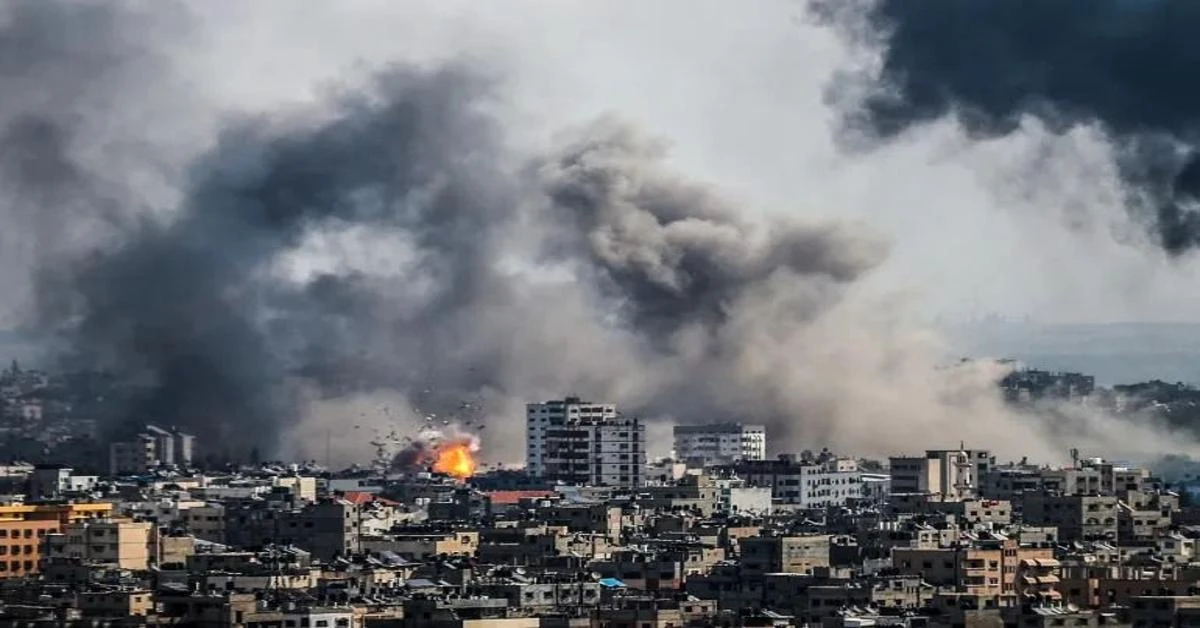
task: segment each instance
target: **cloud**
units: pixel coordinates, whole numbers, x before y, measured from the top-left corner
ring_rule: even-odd
[[[98,64],[88,75],[123,77],[109,86],[114,104],[137,103],[146,128],[111,118],[123,107],[85,107],[93,91],[67,92],[60,98],[68,113],[31,125],[32,104],[4,117],[5,147],[23,158],[0,162],[6,218],[30,208],[24,188],[52,196],[44,226],[18,221],[46,252],[12,265],[33,296],[24,319],[53,334],[64,361],[108,367],[139,385],[125,418],[173,423],[196,432],[212,447],[321,459],[327,442],[340,462],[365,461],[376,431],[420,429],[423,414],[451,415],[465,399],[479,406],[483,458],[504,463],[521,459],[523,403],[577,393],[662,421],[741,420],[768,425],[774,449],[784,451],[828,445],[853,453],[885,454],[968,441],[1031,456],[1059,457],[1065,440],[1084,449],[1152,451],[1169,441],[1155,429],[1131,427],[1114,438],[1109,419],[1088,413],[1079,425],[1096,427],[1087,438],[1059,433],[1040,418],[1006,409],[994,388],[998,373],[982,363],[943,369],[946,348],[914,313],[911,260],[954,246],[927,266],[947,293],[981,283],[966,269],[995,267],[985,252],[1022,239],[991,229],[981,240],[955,238],[955,211],[972,230],[1000,204],[996,192],[1031,173],[1059,172],[1013,196],[1035,211],[1076,193],[1054,187],[1107,170],[1106,145],[1083,131],[1066,139],[1047,125],[981,142],[944,119],[870,152],[843,152],[831,133],[840,105],[821,98],[828,80],[857,56],[826,29],[798,22],[786,2],[762,14],[689,3],[702,25],[737,24],[723,44],[755,43],[734,54],[684,28],[658,28],[673,12],[655,8],[652,20],[611,8],[548,9],[530,14],[537,24],[602,24],[611,37],[585,42],[564,69],[546,47],[578,43],[567,27],[534,42],[506,10],[454,17],[416,3],[368,9],[324,8],[303,17],[268,3],[240,8],[215,4],[189,14],[117,4],[102,10],[108,36],[61,54],[63,63],[33,63],[32,80],[0,79],[35,94],[78,54]],[[696,72],[697,59],[652,45],[661,35],[712,62],[713,79]],[[86,20],[64,3],[36,3],[67,27]],[[803,73],[776,53],[803,46],[814,65]],[[612,61],[616,48],[644,55],[645,65]],[[400,37],[417,22],[446,37]],[[3,30],[22,35],[33,27],[13,21]]]

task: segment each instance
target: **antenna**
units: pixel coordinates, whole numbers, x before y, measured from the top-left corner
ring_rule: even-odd
[[[331,429],[327,429],[326,440],[325,454],[326,464],[326,471],[332,471],[331,462]]]

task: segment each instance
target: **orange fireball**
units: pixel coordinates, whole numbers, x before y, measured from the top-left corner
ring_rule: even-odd
[[[439,447],[436,454],[436,458],[432,467],[434,472],[442,473],[462,480],[474,475],[477,465],[470,447],[467,443],[450,443]]]

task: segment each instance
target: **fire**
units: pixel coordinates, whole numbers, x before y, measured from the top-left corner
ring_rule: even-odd
[[[444,444],[437,449],[436,458],[432,467],[434,472],[442,473],[452,476],[461,480],[474,475],[477,467],[477,462],[474,457],[469,443],[455,442]]]

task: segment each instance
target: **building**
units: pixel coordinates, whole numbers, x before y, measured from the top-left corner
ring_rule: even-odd
[[[979,495],[980,479],[986,477],[994,462],[988,450],[976,450],[959,449],[955,450],[927,450],[923,457],[893,457],[888,460],[892,494],[924,493],[936,496],[946,501],[955,501]]]
[[[612,404],[600,404],[583,401],[576,396],[567,399],[527,405],[527,468],[530,475],[549,481],[573,485],[635,487],[643,485],[646,463],[645,440],[645,426],[640,419],[621,415]]]
[[[745,480],[747,486],[771,488],[774,500],[781,503],[807,508],[837,507],[862,498],[861,474],[854,459],[830,457],[822,461],[799,461],[793,456],[785,455],[773,460],[742,461],[733,467],[737,476]]]
[[[1119,500],[1115,496],[1092,495],[1053,495],[1042,493],[1026,493],[1021,498],[1023,521],[1028,524],[1038,526],[1057,526],[1059,538],[1064,541],[1099,540],[1117,541],[1118,531]]]
[[[678,425],[673,428],[675,458],[681,460],[698,461],[705,465],[717,465],[730,464],[743,460],[762,460],[766,458],[766,441],[765,428],[760,425],[745,425],[738,423],[719,423],[707,425]]]
[[[812,574],[814,569],[830,567],[830,537],[826,535],[803,535],[799,536],[763,536],[743,538],[739,541],[739,545],[744,572],[748,575],[759,575],[770,573]]]
[[[899,574],[918,575],[926,582],[935,586],[970,594],[993,596],[1014,594],[1018,588],[1032,586],[1019,579],[1027,573],[1036,574],[1045,565],[1053,564],[1053,549],[1049,547],[1023,547],[1016,540],[997,538],[993,539],[978,539],[972,542],[958,544],[952,547],[930,548],[897,547],[892,550],[892,566]]]
[[[142,570],[148,569],[151,563],[152,549],[155,543],[152,523],[112,519],[73,522],[64,525],[60,532],[48,535],[47,544],[47,558],[73,560],[92,565],[106,565],[123,569]]]
[[[0,506],[0,578],[15,578],[33,574],[39,571],[43,547],[47,536],[59,533],[63,526],[94,518],[108,516],[112,510],[112,504],[106,503],[91,504],[61,504]]]
[[[95,487],[99,480],[98,476],[82,475],[75,475],[70,467],[59,465],[39,465],[29,474],[27,493],[29,499],[34,501],[41,500],[58,499],[66,494],[75,493],[85,493],[90,491]]]
[[[109,460],[110,473],[114,475],[144,473],[158,466],[173,466],[186,467],[191,465],[193,460],[195,437],[176,430],[166,430],[153,425],[147,425],[143,431],[129,440],[110,443]]]

